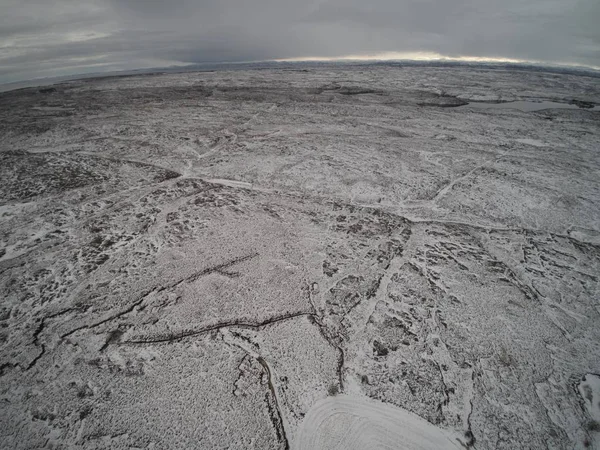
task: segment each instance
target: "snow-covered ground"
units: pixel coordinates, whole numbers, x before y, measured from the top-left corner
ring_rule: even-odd
[[[301,424],[296,441],[297,448],[305,450],[320,449],[359,450],[371,448],[421,450],[462,449],[459,444],[460,438],[452,435],[404,409],[373,401],[369,401],[362,397],[354,397],[338,394],[319,401],[311,409]]]
[[[553,449],[600,448],[600,143],[600,99],[600,78],[532,72],[460,68],[361,66],[296,67],[300,70],[268,69],[103,78],[0,93],[0,448],[244,448]],[[583,106],[576,109],[469,108],[461,105],[477,102],[556,102]]]

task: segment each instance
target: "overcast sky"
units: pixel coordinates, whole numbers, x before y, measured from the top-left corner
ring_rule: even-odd
[[[348,55],[370,55],[388,52],[410,55],[421,52],[453,57],[503,58],[596,66],[600,66],[600,0],[207,0],[0,0],[0,83],[46,76],[206,62],[243,61],[311,57],[340,57]]]

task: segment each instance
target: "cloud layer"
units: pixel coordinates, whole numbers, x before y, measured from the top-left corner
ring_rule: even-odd
[[[0,82],[54,75],[217,61],[245,61],[307,57],[334,57],[392,52],[403,53],[425,52],[455,57],[502,58],[595,66],[600,66],[600,3],[596,0],[373,0],[315,0],[311,1],[269,0],[0,0]]]

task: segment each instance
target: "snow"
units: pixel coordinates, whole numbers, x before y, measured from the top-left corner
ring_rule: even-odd
[[[490,109],[514,109],[526,112],[530,112],[541,111],[551,109],[576,109],[580,108],[579,105],[566,103],[547,101],[511,101],[513,102],[493,103],[487,103],[483,102],[475,103],[470,103],[467,105],[462,106],[463,108]],[[600,109],[598,106],[593,106],[588,109],[596,111]]]
[[[600,438],[595,428],[600,352],[600,207],[599,112],[590,108],[540,110],[457,107],[470,100],[600,103],[597,77],[461,68],[324,65],[302,72],[277,68],[88,79],[56,85],[54,90],[27,89],[0,94],[0,397],[0,448],[333,448],[340,447],[434,448],[464,446],[477,449],[598,448]]]
[[[600,423],[600,375],[594,374],[586,374],[578,385],[578,389],[585,405],[586,410],[591,418]]]
[[[297,439],[292,448],[299,450],[310,450],[314,449],[333,450],[386,449],[409,450],[427,450],[460,449],[459,438],[402,409],[363,398],[345,395],[339,395],[320,400],[311,407],[300,428]]]
[[[548,145],[542,141],[534,139],[523,138],[521,139],[516,139],[516,142],[537,147],[543,147]]]

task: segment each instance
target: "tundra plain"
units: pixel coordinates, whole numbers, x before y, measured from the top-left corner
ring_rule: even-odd
[[[600,77],[466,67],[297,66],[278,68],[96,78],[0,93],[0,448],[166,449],[171,448],[287,449],[382,448],[568,449],[600,447],[600,111]],[[469,103],[514,101],[577,104],[580,108],[536,110],[469,107]]]

